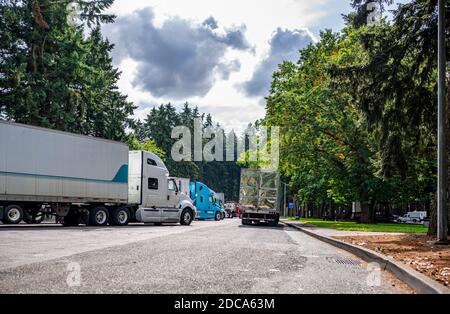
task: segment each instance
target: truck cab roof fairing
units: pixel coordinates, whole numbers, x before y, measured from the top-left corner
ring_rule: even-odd
[[[144,165],[151,166],[156,168],[160,168],[161,170],[165,170],[167,173],[167,177],[170,175],[166,166],[160,157],[153,153],[148,151],[130,151],[130,153],[136,153],[141,154],[142,152],[144,153],[143,157],[144,159],[143,161]]]

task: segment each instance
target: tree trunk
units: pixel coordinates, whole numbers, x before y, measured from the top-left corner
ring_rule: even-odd
[[[375,222],[375,216],[374,203],[369,201],[364,201],[366,202],[361,202],[361,217],[360,222],[363,223],[374,224]]]
[[[361,215],[360,222],[363,223],[367,223],[371,224],[375,223],[375,213],[374,208],[375,204],[373,201],[369,200],[368,192],[366,191],[362,191],[361,194]]]
[[[437,236],[437,193],[434,193],[433,195],[431,208],[430,209],[430,222],[428,231],[428,235],[431,236]]]

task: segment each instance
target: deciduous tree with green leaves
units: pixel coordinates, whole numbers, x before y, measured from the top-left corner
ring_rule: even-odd
[[[400,178],[403,182],[428,175],[425,185],[430,193],[430,185],[436,187],[436,148],[437,92],[437,0],[413,0],[394,9],[392,22],[384,21],[378,25],[372,26],[356,23],[355,15],[350,15],[347,34],[343,35],[358,45],[365,58],[357,61],[353,56],[348,56],[351,61],[343,60],[333,69],[335,78],[338,84],[348,90],[354,104],[363,111],[370,131],[377,145],[381,174],[386,178]],[[447,58],[450,58],[450,19],[447,18],[446,32]],[[432,207],[430,234],[435,234],[435,208]],[[445,15],[450,17],[450,2],[446,2]]]
[[[280,126],[282,130],[281,153],[281,169],[287,176],[299,181],[293,184],[300,187],[299,195],[304,202],[321,202],[325,200],[331,201],[335,204],[347,204],[352,201],[359,201],[363,204],[361,220],[365,222],[375,222],[374,207],[379,198],[379,190],[384,181],[375,175],[375,167],[372,162],[374,151],[364,125],[361,113],[351,102],[347,93],[333,88],[331,78],[328,70],[341,52],[339,47],[340,37],[329,30],[321,34],[320,42],[302,50],[298,64],[286,62],[281,65],[279,71],[275,72],[270,95],[267,101],[267,115],[264,123],[275,126]]]

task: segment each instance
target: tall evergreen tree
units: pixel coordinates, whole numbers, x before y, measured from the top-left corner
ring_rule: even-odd
[[[101,37],[99,24],[113,22],[114,17],[103,12],[112,5],[113,0],[86,1],[64,0],[59,1],[43,0],[1,0],[0,8],[0,116],[17,122],[119,140],[124,139],[125,129],[130,123],[129,117],[133,112],[134,107],[118,92],[116,84],[120,73],[112,67],[109,54],[113,47]],[[78,24],[73,22],[73,3],[79,7]],[[87,36],[83,33],[85,24],[92,32]]]
[[[171,157],[171,151],[173,144],[178,140],[171,138],[172,129],[176,126],[185,126],[189,128],[192,137],[194,133],[194,119],[201,119],[203,128],[209,127],[218,128],[210,114],[200,113],[197,107],[191,108],[189,104],[185,103],[180,111],[177,111],[173,105],[169,103],[152,108],[143,123],[138,121],[135,125],[135,134],[140,134],[139,139],[141,141],[151,140],[165,152],[165,162],[172,176],[189,178],[201,181],[217,192],[224,192],[227,200],[233,200],[237,201],[239,196],[239,188],[240,168],[235,161],[226,162],[218,161],[207,162],[203,161],[189,161],[175,162]],[[191,137],[191,152],[193,152],[194,141]],[[204,145],[210,139],[203,139]]]

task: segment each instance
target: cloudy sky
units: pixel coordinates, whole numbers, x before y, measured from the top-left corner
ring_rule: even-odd
[[[169,102],[180,106],[186,101],[199,107],[202,112],[207,112],[226,129],[240,131],[250,122],[263,117],[265,110],[264,97],[267,96],[272,74],[282,60],[298,60],[298,50],[316,40],[321,29],[330,28],[337,31],[343,27],[341,13],[349,13],[350,7],[347,0],[135,0],[116,0],[111,11],[118,16],[116,23],[104,27],[104,34],[116,45],[113,55],[114,62],[122,72],[119,88],[140,108],[135,112],[137,117],[143,119],[154,105]]]

